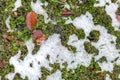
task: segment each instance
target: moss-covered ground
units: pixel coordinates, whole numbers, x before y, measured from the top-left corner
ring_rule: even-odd
[[[21,59],[23,59],[27,54],[26,47],[24,43],[27,40],[31,37],[31,34],[27,28],[25,22],[25,17],[27,13],[31,11],[30,2],[32,0],[22,0],[23,7],[18,8],[17,13],[19,15],[15,16],[13,11],[11,10],[14,8],[14,4],[15,0],[0,0],[0,60],[4,60],[6,61],[6,65],[4,67],[0,68],[0,76],[2,76],[2,80],[5,80],[5,78],[4,78],[7,73],[14,71],[14,67],[9,65],[9,61],[10,57],[16,54],[19,48],[20,49],[22,50],[22,54]],[[68,10],[61,7],[65,4],[62,2],[59,1],[61,0],[41,0],[42,2],[46,1],[50,4],[47,5],[50,7],[43,6],[47,12],[50,18],[55,18],[58,24],[54,25],[49,23],[47,24],[44,23],[43,16],[39,15],[38,18],[38,22],[35,28],[37,29],[41,29],[46,36],[47,37],[55,33],[59,33],[61,36],[61,40],[63,45],[67,47],[68,47],[68,49],[74,52],[75,52],[76,49],[72,46],[67,45],[67,43],[68,39],[71,34],[76,34],[80,40],[85,38],[85,35],[84,30],[80,29],[76,29],[72,24],[67,25],[63,23],[65,22],[62,18],[61,12],[65,10]],[[71,8],[72,9],[67,11],[73,12],[72,13],[71,17],[72,19],[85,13],[88,11],[92,14],[94,18],[93,20],[95,24],[99,24],[105,26],[109,33],[116,36],[117,38],[116,43],[117,41],[116,47],[120,49],[120,33],[119,31],[115,31],[111,24],[111,19],[106,13],[104,8],[97,7],[93,7],[95,0],[83,0],[83,4],[77,4],[79,3],[78,0],[67,0],[68,4],[70,4]],[[120,67],[116,65],[115,66],[113,73],[105,72],[101,72],[101,70],[97,63],[93,60],[91,61],[91,65],[88,67],[83,67],[85,66],[78,65],[78,68],[75,69],[74,72],[71,70],[67,71],[65,68],[61,70],[62,72],[62,77],[66,80],[105,80],[105,76],[106,74],[110,74],[110,76],[112,79],[113,80],[120,80],[117,78],[120,73]],[[43,67],[42,69],[43,75],[41,79],[39,80],[45,80],[47,75],[49,75],[56,71],[58,68],[59,70],[59,64],[57,63],[55,64],[50,64],[53,68],[54,70],[50,72],[50,71]],[[98,54],[98,50],[93,47],[90,42],[86,42],[84,43],[86,51],[92,54],[93,52],[96,56]],[[7,30],[5,23],[5,21],[10,14],[11,16],[11,20],[10,18],[11,23],[10,24],[11,26],[15,31],[11,33],[8,33]],[[94,42],[95,42],[98,40],[99,36],[99,32],[98,31],[94,31],[89,34],[91,35],[87,38]],[[14,80],[24,80],[20,78],[19,74],[17,74]],[[40,46],[36,45],[37,48],[35,49],[33,53],[36,53]],[[104,61],[106,60],[103,56],[100,61]],[[13,38],[11,39],[6,39],[9,37],[8,36]],[[115,2],[115,0],[113,0],[111,1]],[[76,7],[79,6],[79,8]],[[64,64],[67,65],[67,63]],[[27,80],[27,79],[28,78],[24,79]]]

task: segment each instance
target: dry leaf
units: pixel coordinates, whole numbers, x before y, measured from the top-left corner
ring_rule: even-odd
[[[72,13],[67,11],[63,11],[62,14],[62,16],[68,16],[72,15]]]
[[[7,38],[5,38],[9,41],[12,41],[13,40],[13,36],[7,36]]]
[[[33,33],[33,40],[39,44],[40,46],[41,44],[45,39],[46,41],[46,38],[44,34],[43,34],[41,30],[34,30]]]
[[[26,15],[26,24],[29,30],[33,30],[33,29],[35,26],[37,22],[37,16],[35,12],[32,11],[30,12]]]
[[[18,15],[18,14],[15,10],[14,12],[14,16],[17,17]]]

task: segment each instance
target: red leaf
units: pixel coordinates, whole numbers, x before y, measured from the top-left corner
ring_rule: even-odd
[[[46,41],[46,38],[44,34],[43,34],[41,30],[34,30],[33,33],[33,40],[39,44],[40,46],[41,44],[45,39]]]
[[[72,15],[72,13],[67,11],[63,11],[65,12],[62,12],[62,16],[68,16]]]
[[[62,2],[66,2],[68,0],[59,0]]]
[[[3,68],[5,66],[6,62],[7,61],[3,60],[1,61],[0,62],[0,68]]]
[[[33,30],[33,29],[35,26],[37,22],[37,16],[35,12],[32,11],[30,12],[26,15],[26,24],[29,30]]]
[[[118,21],[119,23],[120,21],[120,15],[118,14],[117,13],[116,17]]]

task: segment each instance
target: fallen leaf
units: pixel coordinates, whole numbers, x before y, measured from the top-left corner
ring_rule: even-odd
[[[5,38],[9,41],[12,41],[13,40],[13,36],[7,36],[7,38]]]
[[[118,21],[119,23],[120,21],[120,15],[118,14],[117,13],[116,17]]]
[[[0,68],[3,68],[5,66],[6,62],[5,60],[1,60],[0,63]]]
[[[68,11],[63,11],[62,14],[62,16],[68,16],[72,15],[72,13]]]
[[[37,16],[35,12],[32,11],[30,12],[26,15],[26,24],[29,30],[33,30],[33,29],[35,26],[37,22]]]
[[[42,42],[46,40],[46,38],[44,34],[43,34],[41,30],[34,30],[33,33],[33,40],[40,45],[41,45]]]
[[[59,0],[62,2],[66,2],[68,0]]]
[[[14,12],[14,16],[17,17],[18,15],[18,14],[15,10]]]

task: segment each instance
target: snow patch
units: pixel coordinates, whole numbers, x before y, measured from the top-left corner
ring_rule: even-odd
[[[105,80],[113,80],[111,79],[109,74],[106,74],[106,76]]]
[[[114,60],[119,57],[120,59],[120,53],[119,55],[120,50],[117,50],[115,46],[116,42],[116,37],[112,35],[110,35],[104,27],[100,25],[94,25],[92,15],[88,12],[87,11],[85,15],[82,14],[81,16],[77,17],[72,21],[73,25],[77,28],[82,28],[85,32],[86,35],[85,39],[81,39],[79,40],[77,36],[74,34],[69,36],[69,39],[67,43],[69,45],[71,45],[76,48],[76,53],[74,54],[61,44],[60,34],[54,34],[48,38],[45,42],[43,42],[39,50],[36,54],[33,55],[32,52],[34,48],[34,44],[31,39],[28,41],[26,43],[27,48],[28,52],[27,56],[22,60],[20,59],[21,53],[21,51],[20,51],[14,56],[10,58],[10,65],[13,65],[15,69],[14,72],[15,74],[18,73],[20,74],[21,78],[25,79],[25,77],[28,77],[29,80],[39,80],[39,77],[40,79],[42,74],[41,69],[41,67],[44,67],[51,71],[53,68],[48,65],[50,64],[59,63],[61,69],[65,67],[62,63],[67,62],[67,69],[76,69],[78,64],[87,67],[89,66],[93,56],[98,63],[102,70],[103,71],[107,71],[112,72],[114,67],[114,64],[117,64]],[[89,41],[87,38],[87,37],[92,30],[97,30],[100,32],[100,36],[98,42],[91,42],[92,45],[96,47],[95,48],[99,50],[99,54],[95,56],[91,54],[89,54],[85,51],[84,44],[85,41]],[[58,78],[61,78],[61,73],[58,69],[57,72],[56,72],[51,75],[47,77],[48,80],[54,78],[56,79],[55,75],[58,75]],[[105,55],[107,62],[103,62],[101,64],[98,60],[103,57]],[[106,75],[106,80],[110,80],[108,75]],[[46,58],[49,54],[49,59],[46,59]],[[118,59],[117,61],[119,62]],[[35,4],[34,2],[33,4]],[[10,75],[9,73],[8,75]]]
[[[66,18],[65,24],[68,24],[73,23],[72,19],[70,18],[72,17],[67,17],[69,18]]]
[[[6,75],[5,78],[10,79],[8,80],[13,80],[16,73],[10,73]],[[0,78],[0,80],[1,80],[1,79]]]
[[[82,28],[85,32],[86,36],[88,36],[90,31],[91,31],[94,26],[94,24],[92,20],[93,20],[93,19],[92,15],[88,12],[87,11],[85,15],[81,15],[80,17],[76,17],[73,21],[73,25],[77,28],[80,29],[78,28]]]
[[[44,20],[46,24],[47,23],[51,20],[48,18],[48,15],[45,10],[44,10],[42,6],[45,5],[39,0],[38,0],[34,3],[35,2],[31,1],[31,6],[32,10],[36,13],[44,16]],[[47,5],[46,4],[46,6],[47,6]]]
[[[21,0],[16,0],[15,5],[14,3],[15,6],[13,10],[14,11],[18,10],[16,9],[22,6]]]
[[[62,76],[61,71],[57,70],[56,72],[49,76],[48,76],[46,80],[63,80],[61,76],[61,74]]]
[[[10,16],[6,19],[5,24],[6,22],[6,27],[8,28],[7,32],[13,32],[13,30],[11,28],[10,24],[10,20],[11,16]]]
[[[69,11],[70,9],[70,5],[67,3],[65,3],[64,6],[64,8],[68,9]]]
[[[96,3],[95,2],[94,7],[105,7],[105,10],[107,14],[111,17],[112,21],[112,25],[115,29],[116,30],[120,30],[120,24],[117,19],[116,16],[116,12],[118,9],[119,1],[116,1],[116,3],[112,3],[111,0],[96,0],[100,3]]]
[[[119,80],[120,78],[120,73],[118,76]]]

